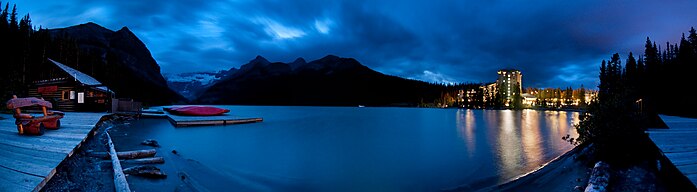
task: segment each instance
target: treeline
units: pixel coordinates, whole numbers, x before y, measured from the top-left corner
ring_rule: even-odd
[[[73,41],[63,39],[51,38],[48,30],[41,27],[35,28],[32,23],[29,13],[19,18],[16,6],[5,3],[4,7],[0,5],[0,41],[3,48],[0,52],[0,77],[3,77],[0,83],[0,100],[8,99],[13,95],[25,96],[28,86],[33,80],[47,78],[52,75],[53,71],[47,71],[49,64],[47,58],[53,58],[57,60],[68,61],[71,57],[74,62],[79,54],[77,46]]]
[[[421,107],[455,107],[478,106],[483,106],[481,99],[483,96],[480,90],[476,92],[478,100],[467,100],[462,98],[466,98],[466,90],[480,89],[481,84],[475,83],[442,84],[429,83],[430,86],[440,89],[440,95],[433,100],[429,101],[422,98],[418,106]],[[427,98],[433,98],[432,97],[425,97]]]
[[[579,135],[578,142],[594,143],[599,158],[604,160],[624,162],[652,158],[652,154],[645,152],[651,145],[643,131],[649,126],[658,126],[657,114],[668,114],[690,116],[695,116],[695,108],[697,104],[691,92],[693,74],[697,68],[697,32],[692,27],[687,36],[683,35],[679,44],[666,43],[664,48],[647,38],[643,55],[637,59],[630,51],[623,66],[621,56],[616,52],[608,61],[602,60],[599,74],[600,82],[597,99],[591,103],[586,112],[581,115],[581,121],[577,128]]]
[[[560,107],[573,105],[581,108],[585,107],[587,102],[586,97],[586,93],[592,92],[592,90],[586,90],[581,84],[581,88],[575,89],[568,87],[564,89],[560,88],[527,88],[525,92],[532,95],[536,97],[536,106],[531,107],[554,108],[560,108]]]

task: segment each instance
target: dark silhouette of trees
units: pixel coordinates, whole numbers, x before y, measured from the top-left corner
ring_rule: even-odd
[[[672,44],[668,41],[663,48],[658,46],[647,37],[644,54],[637,59],[630,52],[627,58],[625,67],[621,65],[619,54],[614,54],[608,62],[602,61],[600,68],[600,82],[598,96],[581,116],[581,121],[577,128],[579,135],[577,141],[593,143],[596,147],[598,158],[609,160],[645,159],[653,156],[644,149],[650,148],[650,143],[643,131],[646,127],[662,126],[657,114],[664,114],[696,117],[697,100],[693,94],[688,91],[692,87],[694,74],[697,69],[697,31],[691,27],[687,35],[683,34],[679,44]]]
[[[47,67],[47,58],[64,59],[59,55],[77,55],[78,50],[76,45],[73,41],[64,39],[52,39],[48,31],[40,27],[37,30],[33,25],[29,13],[19,19],[16,5],[13,5],[11,11],[9,3],[6,3],[4,7],[0,6],[0,41],[3,48],[0,52],[0,75],[3,79],[0,83],[0,98],[9,99],[12,95],[25,96],[29,85],[35,80],[44,78],[54,72],[51,68]],[[73,66],[71,62],[66,62],[69,66]],[[56,47],[68,47],[64,49],[59,49]]]
[[[642,141],[645,137],[643,129],[639,124],[639,114],[633,99],[628,94],[634,91],[625,86],[630,82],[626,70],[633,71],[622,66],[619,54],[615,53],[607,63],[603,60],[601,64],[599,89],[597,99],[591,102],[587,109],[581,116],[581,121],[577,127],[579,135],[578,142],[586,142],[593,143],[596,148],[596,154],[601,160],[616,161],[620,161],[625,158],[633,158],[638,155],[642,154],[640,145],[637,145],[638,141]]]

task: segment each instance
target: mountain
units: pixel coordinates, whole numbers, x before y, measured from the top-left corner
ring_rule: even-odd
[[[237,70],[234,68],[230,70],[225,70],[217,72],[193,72],[177,74],[166,74],[164,75],[168,85],[171,89],[177,92],[186,98],[192,100],[196,98],[199,94],[207,89],[211,85],[212,85],[226,75],[231,71]]]
[[[186,99],[168,87],[167,83],[160,72],[160,68],[143,42],[125,26],[117,31],[113,31],[91,22],[69,27],[49,30],[52,39],[57,42],[64,41],[71,41],[76,43],[79,51],[77,61],[63,61],[58,58],[56,60],[70,65],[83,72],[92,76],[112,89],[118,98],[131,98],[154,105],[159,105],[185,101]]]
[[[308,63],[301,57],[290,63],[271,62],[260,56],[243,65],[237,70],[232,70],[200,95],[194,102],[210,104],[237,104],[260,105],[325,105],[348,106],[366,105],[373,106],[415,106],[424,101],[432,101],[439,97],[443,90],[443,86],[394,76],[386,75],[368,68],[353,58],[342,58],[331,54],[322,58]]]

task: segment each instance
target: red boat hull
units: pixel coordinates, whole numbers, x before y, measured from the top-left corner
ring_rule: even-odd
[[[231,110],[214,107],[206,106],[186,106],[182,107],[179,107],[165,108],[165,110],[171,113],[176,115],[195,116],[214,116],[221,115],[225,113],[227,113]]]

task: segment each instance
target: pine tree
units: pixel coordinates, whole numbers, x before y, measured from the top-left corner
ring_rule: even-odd
[[[697,48],[697,31],[692,27],[689,32],[688,39],[687,39],[691,44],[691,45],[693,48]],[[697,50],[693,50],[693,51],[697,51]]]
[[[11,14],[10,12],[9,28],[11,32],[16,32],[16,31],[18,28],[18,22],[17,18],[16,3],[13,7]]]
[[[0,34],[3,34],[8,28],[8,12],[7,7],[8,9],[9,4],[6,4],[5,9],[2,9],[2,4],[0,1]],[[5,35],[1,36],[4,37],[4,36]]]

